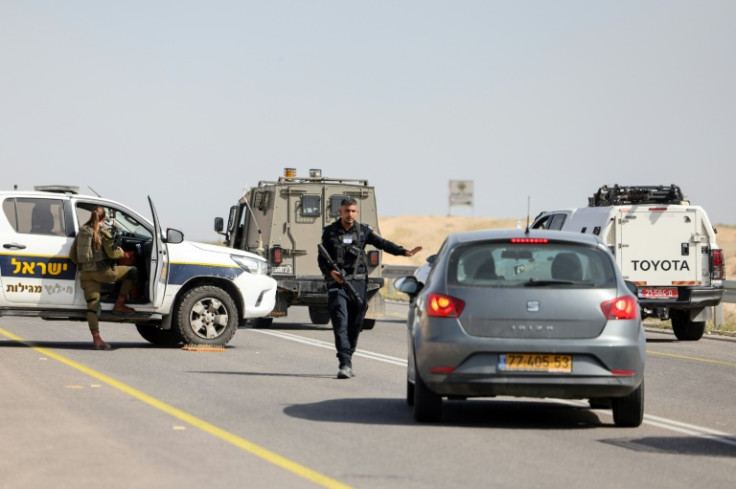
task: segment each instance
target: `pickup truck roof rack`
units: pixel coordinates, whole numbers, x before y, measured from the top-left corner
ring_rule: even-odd
[[[602,186],[593,196],[588,198],[588,206],[592,207],[620,205],[645,204],[682,204],[687,202],[679,186],[673,184],[668,186],[620,186],[616,184],[610,187],[606,185]]]

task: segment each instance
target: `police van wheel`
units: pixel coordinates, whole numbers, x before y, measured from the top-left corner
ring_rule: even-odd
[[[144,323],[136,324],[137,330],[141,336],[143,338],[150,343],[159,346],[178,346],[182,341],[182,337],[178,332],[171,330],[163,330],[153,325]]]
[[[670,317],[673,331],[677,339],[681,341],[697,341],[703,336],[705,329],[705,321],[693,321],[690,319],[688,311],[678,311],[672,310],[670,313]]]
[[[330,315],[328,310],[326,307],[312,306],[308,307],[310,320],[313,324],[320,325],[324,325],[330,323]]]
[[[235,333],[238,325],[238,313],[236,305],[230,296],[223,290],[214,286],[200,286],[192,289],[185,294],[179,302],[176,314],[177,327],[183,339],[187,343],[225,346]]]
[[[374,328],[376,320],[374,319],[364,319],[363,324],[363,329],[366,330],[370,330]]]

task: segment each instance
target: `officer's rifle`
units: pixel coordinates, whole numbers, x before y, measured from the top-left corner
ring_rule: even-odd
[[[345,273],[332,258],[324,246],[321,243],[317,245],[319,253],[325,260],[332,269],[338,272],[340,277],[343,281],[343,286],[351,297],[361,308],[364,304],[362,300],[352,284],[346,278]]]

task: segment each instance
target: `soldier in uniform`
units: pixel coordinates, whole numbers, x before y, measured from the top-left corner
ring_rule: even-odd
[[[355,222],[358,214],[356,199],[348,198],[342,200],[339,210],[340,218],[323,229],[322,243],[331,257],[345,273],[345,279],[350,281],[362,301],[360,305],[342,286],[343,282],[338,271],[332,269],[326,260],[319,254],[318,263],[327,283],[328,291],[328,308],[332,324],[339,367],[337,378],[346,379],[355,376],[352,366],[351,358],[357,346],[358,337],[361,331],[367,307],[366,295],[367,287],[367,267],[364,248],[368,244],[394,255],[403,256],[412,256],[420,251],[422,246],[409,250],[380,237],[368,226]]]
[[[137,267],[116,265],[114,261],[123,258],[125,252],[120,248],[114,248],[114,243],[110,230],[102,226],[106,219],[105,210],[99,205],[92,212],[89,220],[81,227],[77,241],[77,257],[81,274],[80,279],[87,305],[87,319],[93,338],[93,344],[96,349],[111,349],[110,345],[102,340],[99,333],[100,297],[102,284],[111,283],[122,281],[119,294],[113,309],[113,313],[120,314],[133,314],[134,310],[124,304],[126,298],[137,278]]]

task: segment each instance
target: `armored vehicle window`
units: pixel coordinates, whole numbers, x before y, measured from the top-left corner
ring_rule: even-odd
[[[340,205],[343,199],[348,198],[348,196],[344,195],[332,195],[330,198],[330,217],[336,217],[339,215],[339,211]]]
[[[307,217],[317,217],[321,215],[321,195],[306,194],[301,196],[301,215]]]
[[[6,200],[2,205],[6,216],[15,230],[20,233],[27,233],[62,236],[66,235],[66,222],[62,200],[52,199],[19,198]]]

